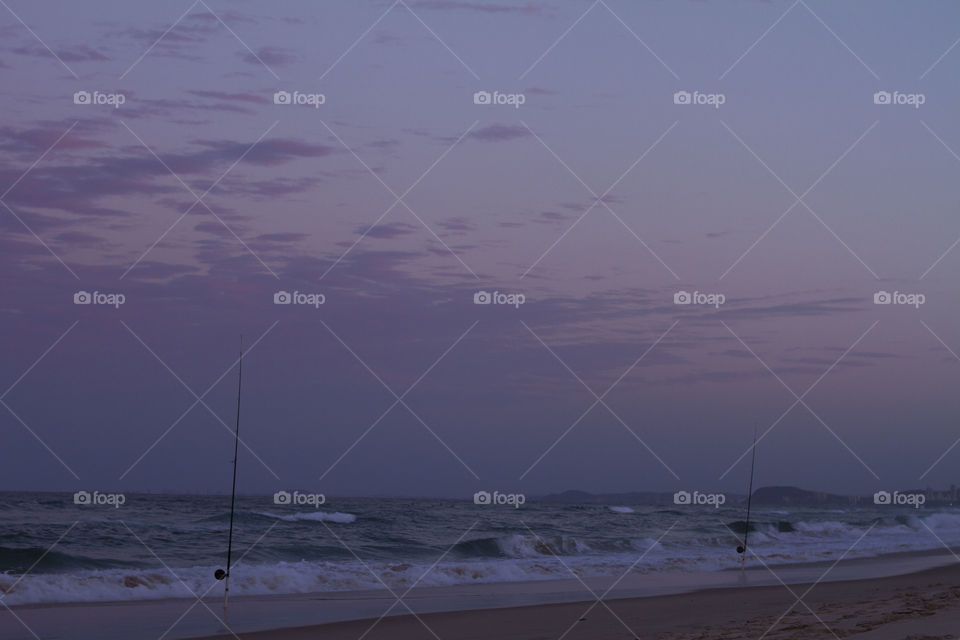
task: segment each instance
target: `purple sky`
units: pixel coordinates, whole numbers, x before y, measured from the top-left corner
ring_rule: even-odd
[[[955,3],[822,2],[321,2],[39,3],[11,0],[0,11],[0,330],[5,339],[0,368],[0,489],[227,490],[239,335],[246,343],[240,490],[315,489],[330,494],[467,496],[477,489],[626,491],[713,488],[743,491],[752,430],[762,433],[757,481],[852,493],[959,482],[960,394],[957,270],[960,265],[960,89],[960,10]],[[523,294],[522,306],[473,304],[479,290]],[[680,290],[723,294],[723,306],[673,304]],[[277,291],[324,294],[322,306],[273,304]],[[123,306],[73,304],[77,291],[123,294]],[[873,304],[877,291],[924,295],[922,306]],[[474,104],[477,91],[522,94],[523,105]],[[320,106],[273,103],[277,91],[324,95]],[[677,91],[723,95],[723,105],[675,104]],[[75,93],[122,94],[123,105],[74,103]],[[923,104],[874,104],[880,90],[907,101]]]

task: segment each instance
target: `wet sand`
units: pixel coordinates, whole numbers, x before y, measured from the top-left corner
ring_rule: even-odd
[[[269,631],[237,634],[243,640],[305,640],[309,639],[350,640],[479,639],[528,640],[629,640],[634,638],[671,640],[765,638],[772,640],[856,637],[863,640],[939,640],[960,636],[960,564],[903,575],[863,580],[707,590],[686,594],[609,600],[601,603],[585,602],[399,616]],[[210,636],[221,640],[233,635]]]

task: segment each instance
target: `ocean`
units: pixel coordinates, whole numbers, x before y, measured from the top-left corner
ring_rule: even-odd
[[[410,499],[331,499],[317,508],[275,504],[272,496],[241,496],[236,508],[231,593],[235,595],[290,594],[420,586],[519,582],[621,575],[625,572],[710,571],[739,567],[736,545],[744,527],[742,506],[574,505],[529,501],[519,507],[448,500]],[[6,604],[140,600],[222,593],[212,575],[225,564],[230,497],[127,494],[122,505],[75,504],[73,494],[0,493],[0,591]],[[808,563],[912,551],[933,550],[960,543],[960,510],[953,508],[920,508],[872,505],[850,509],[754,509],[748,541],[753,554],[747,565]]]

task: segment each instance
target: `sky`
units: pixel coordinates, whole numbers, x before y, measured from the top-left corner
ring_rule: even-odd
[[[559,491],[744,490],[754,432],[758,433],[757,482],[853,494],[960,482],[960,329],[959,325],[960,207],[960,7],[951,2],[797,2],[448,1],[304,2],[36,3],[8,0],[0,10],[0,250],[0,488],[11,490],[228,491],[241,341],[244,348],[239,490],[247,493],[299,488],[335,495],[467,497],[480,489],[542,494]]]

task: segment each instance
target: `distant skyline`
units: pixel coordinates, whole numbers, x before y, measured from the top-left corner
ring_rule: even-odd
[[[280,7],[212,0],[164,4],[39,4],[12,0],[0,12],[0,283],[0,435],[0,490],[228,491],[240,335],[245,345],[239,492],[268,494],[281,488],[307,488],[333,495],[469,497],[476,490],[629,492],[702,488],[743,492],[754,430],[758,430],[757,486],[784,485],[848,494],[955,483],[960,455],[960,289],[960,121],[960,7],[951,3],[849,2],[638,3],[614,1],[287,3]]]

